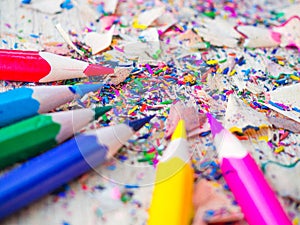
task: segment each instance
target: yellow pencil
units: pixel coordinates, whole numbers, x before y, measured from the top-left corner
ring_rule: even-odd
[[[148,225],[186,225],[190,224],[194,213],[192,201],[193,185],[193,174],[194,172],[189,162],[188,143],[186,137],[186,133],[184,120],[180,120],[172,136],[171,141],[163,156],[163,157],[157,167],[155,184],[151,204],[149,210],[149,214]]]

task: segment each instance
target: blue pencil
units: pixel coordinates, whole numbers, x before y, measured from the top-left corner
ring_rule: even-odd
[[[46,86],[24,87],[15,89],[0,93],[0,127],[6,126],[13,123],[32,116],[43,113],[46,113],[52,110],[61,105],[73,100],[77,97],[81,97],[87,93],[90,92],[99,90],[103,85],[101,84],[83,84],[81,85],[75,85],[71,86],[67,85],[55,86]]]
[[[12,170],[0,177],[0,220],[7,216],[54,190],[69,181],[98,166],[108,158],[113,156],[124,143],[137,131],[152,119],[153,115],[145,118],[95,130],[80,134],[59,146],[41,155],[34,158],[17,168]]]

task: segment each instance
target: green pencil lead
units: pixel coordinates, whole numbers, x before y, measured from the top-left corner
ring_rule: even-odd
[[[94,109],[95,113],[95,119],[97,119],[101,116],[105,114],[107,112],[112,109],[112,106],[104,106],[102,107],[97,107]]]
[[[160,103],[160,104],[165,105],[174,103],[173,102],[173,100],[169,99],[171,100],[166,100]]]

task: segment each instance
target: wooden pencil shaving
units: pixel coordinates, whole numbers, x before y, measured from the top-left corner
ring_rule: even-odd
[[[300,52],[300,17],[298,16],[294,16],[290,18],[285,22],[281,25],[276,27],[273,27],[272,31],[276,33],[274,35],[279,34],[280,36],[280,45],[281,47],[292,46],[297,47]]]
[[[166,123],[165,138],[170,138],[176,127],[179,120],[182,119],[185,121],[185,125],[189,137],[189,132],[194,132],[191,134],[195,135],[199,132],[201,132],[200,128],[196,133],[195,130],[201,127],[203,127],[206,122],[206,116],[203,114],[199,114],[196,109],[196,108],[191,106],[189,107],[185,106],[182,102],[179,101],[175,103],[175,104],[171,106],[170,113],[169,115]]]
[[[191,30],[187,30],[187,31],[178,36],[178,38],[186,47],[193,48],[202,48],[202,49],[207,47],[206,43],[204,43],[201,37],[195,32]]]
[[[66,31],[65,31],[60,23],[57,23],[55,26],[57,30],[58,30],[62,37],[70,47],[76,51],[79,55],[83,56],[84,54],[84,52],[80,50],[74,45]]]
[[[172,13],[166,12],[164,14],[159,17],[153,22],[153,26],[155,26],[159,31],[163,33],[177,22],[177,20]]]
[[[234,28],[235,24],[225,20],[218,17],[217,17],[214,19],[207,19],[205,18],[201,19],[202,24],[203,24],[201,28],[196,29],[197,33],[206,41],[210,42],[210,44],[221,47],[225,46],[229,47],[234,48],[238,46],[239,39],[242,37]],[[221,39],[218,37],[222,37]]]
[[[300,92],[300,83],[295,83],[297,84],[289,85],[284,87],[278,88],[277,89],[273,91],[267,92],[267,96],[268,95],[270,100],[273,102],[281,103],[287,106],[294,107],[300,109],[300,98],[299,100]]]
[[[300,123],[300,114],[298,109],[300,109],[300,102],[298,98],[300,91],[300,84],[298,83],[296,84],[295,84],[279,88],[273,91],[267,92],[266,93],[266,97],[267,95],[268,102],[264,103],[263,104],[273,110],[282,115],[299,123]]]
[[[285,75],[292,74],[295,72],[290,68],[285,66],[282,66],[276,63],[265,57],[262,57],[263,61],[264,61],[265,67],[267,73],[274,78],[278,79],[281,75]]]
[[[165,7],[163,6],[161,7],[156,7],[149,10],[147,10],[139,14],[136,20],[135,22],[134,20],[133,26],[136,28],[145,29],[150,25],[157,19],[161,16],[162,16],[165,10]]]
[[[271,125],[264,114],[256,111],[247,105],[242,101],[235,96],[234,95],[230,95],[228,100],[227,109],[225,115],[224,122],[224,126],[232,132],[236,132],[241,134],[246,132],[253,132],[259,130],[263,128],[268,129]]]
[[[62,2],[61,0],[40,0],[38,1],[34,1],[30,4],[23,5],[23,7],[24,7],[38,11],[43,13],[50,14],[55,14],[63,11],[63,10],[60,6]]]
[[[297,201],[298,202],[300,202],[300,182],[298,178],[299,178],[300,174],[300,164],[298,160],[297,162],[296,162],[292,164],[286,165],[274,162],[268,162],[264,165],[264,169],[266,177],[271,184],[280,195],[280,196],[285,197],[289,197]]]
[[[130,72],[131,70],[127,68],[116,68],[114,74],[108,76],[108,82],[109,84],[118,85],[123,82],[124,82],[124,81],[130,74]]]
[[[103,1],[104,5],[104,9],[106,13],[110,13],[114,14],[116,10],[118,2],[118,0],[105,0]]]
[[[243,215],[240,210],[239,206],[233,206],[230,199],[226,195],[224,191],[220,185],[214,182],[205,180],[206,179],[201,179],[195,186],[195,190],[194,194],[193,201],[196,211],[196,213],[192,224],[195,225],[216,224],[223,223],[235,222],[243,220]],[[207,212],[215,212],[211,215]]]
[[[290,19],[288,18],[295,16],[300,16],[300,4],[298,3],[287,7],[285,7],[281,10],[278,10],[285,14],[282,16],[286,19]]]
[[[261,47],[275,47],[279,45],[279,43],[273,39],[271,35],[271,31],[269,29],[261,27],[256,27],[248,25],[244,25],[242,26],[238,26],[237,29],[240,32],[244,35],[246,36],[244,43],[244,47],[254,48]]]
[[[85,40],[86,44],[92,48],[92,54],[94,55],[108,48],[111,44],[114,32],[115,26],[112,26],[109,31],[104,33],[100,34],[96,32],[92,32],[88,33],[85,37]]]
[[[295,133],[300,133],[300,123],[298,122],[296,122],[290,119],[285,118],[271,117],[267,117],[270,123],[277,128],[282,128],[291,131]]]
[[[83,3],[78,1],[72,0],[72,2],[74,5],[78,10],[82,19],[85,23],[89,23],[90,22],[95,21],[97,20],[99,16],[95,10],[90,7],[90,5]]]

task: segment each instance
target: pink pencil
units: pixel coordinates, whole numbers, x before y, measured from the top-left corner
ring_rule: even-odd
[[[216,147],[218,152],[220,163],[220,167],[224,177],[237,202],[241,208],[249,225],[291,225],[291,223],[272,189],[269,185],[255,161],[235,136],[233,135],[220,124],[211,114],[207,114]]]

